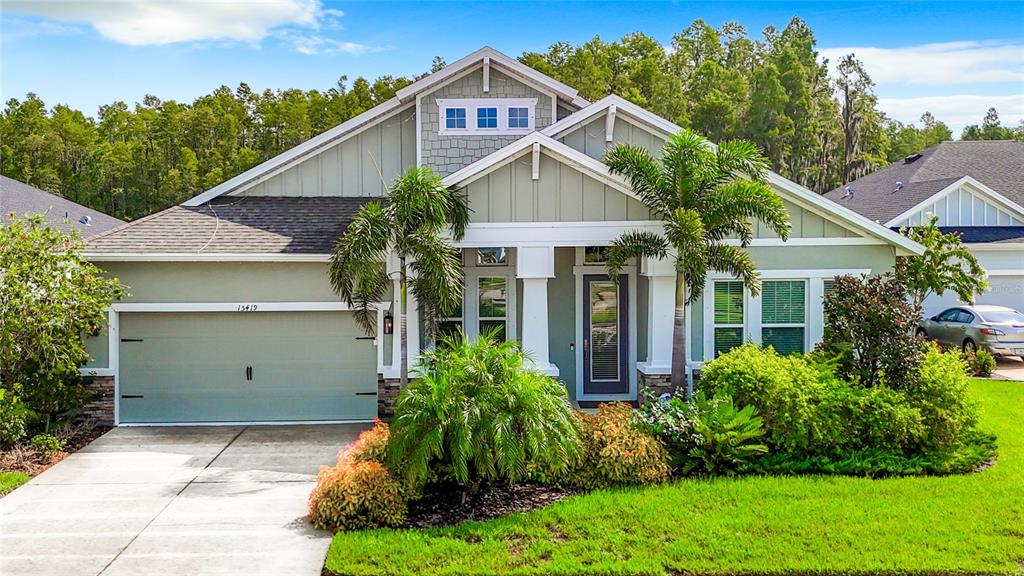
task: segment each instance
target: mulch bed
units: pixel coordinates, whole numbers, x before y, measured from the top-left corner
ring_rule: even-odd
[[[73,435],[67,439],[64,451],[52,456],[48,456],[30,450],[24,445],[14,446],[8,449],[0,450],[0,471],[7,472],[24,472],[32,476],[39,474],[85,446],[111,429],[109,426],[94,426],[92,427],[82,427],[74,430]]]
[[[484,488],[474,494],[467,495],[464,503],[462,502],[463,494],[458,488],[439,486],[435,487],[418,500],[409,504],[405,528],[422,528],[453,525],[468,520],[484,520],[515,513],[529,512],[560,501],[580,491],[536,484],[521,484],[512,486],[492,486]]]

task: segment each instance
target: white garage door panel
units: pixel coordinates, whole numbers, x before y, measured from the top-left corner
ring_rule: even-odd
[[[123,423],[367,420],[376,417],[376,355],[371,340],[365,339],[349,312],[260,312],[256,313],[122,313],[120,320],[120,416]],[[246,368],[251,366],[251,379]]]

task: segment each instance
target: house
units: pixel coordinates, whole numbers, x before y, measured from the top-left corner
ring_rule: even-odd
[[[956,233],[988,272],[990,290],[977,298],[977,303],[1005,306],[1024,311],[1024,142],[1008,141],[950,141],[943,142],[827,193],[826,197],[872,220],[894,229],[925,224],[935,215],[942,230]],[[941,296],[932,296],[924,303],[924,315],[931,315],[960,303],[956,294],[948,292]]]
[[[445,322],[461,327],[471,336],[496,327],[524,344],[537,367],[564,382],[575,401],[634,400],[640,385],[663,386],[670,373],[674,279],[672,262],[646,259],[627,267],[619,284],[608,281],[601,249],[626,230],[662,230],[622,179],[611,174],[601,160],[607,146],[626,141],[656,151],[680,127],[616,96],[589,103],[573,89],[487,46],[400,90],[394,98],[185,202],[92,240],[87,255],[132,288],[132,297],[110,309],[108,333],[89,341],[95,360],[82,370],[109,394],[116,423],[359,421],[388,415],[397,392],[400,361],[397,334],[363,334],[325,276],[330,248],[363,202],[385,195],[385,183],[416,164],[430,167],[467,194],[473,219],[462,242],[467,282],[463,309]],[[690,356],[696,364],[746,340],[769,343],[784,351],[810,349],[823,335],[822,296],[834,275],[891,270],[897,256],[922,253],[922,248],[888,228],[773,173],[770,183],[784,200],[794,225],[787,243],[760,227],[751,249],[765,281],[761,295],[752,297],[735,279],[720,275],[709,278],[704,298],[689,307]],[[408,337],[411,362],[428,345],[412,300]],[[399,306],[393,298],[378,304],[378,321]]]
[[[5,176],[0,176],[0,215],[14,213],[20,216],[32,214],[42,214],[50,225],[64,230],[75,229],[84,238],[108,231],[123,224],[121,220],[78,204],[66,199]]]

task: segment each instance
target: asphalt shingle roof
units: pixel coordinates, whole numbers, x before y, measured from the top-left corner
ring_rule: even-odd
[[[224,196],[198,207],[176,206],[133,222],[90,240],[87,248],[89,253],[174,254],[328,254],[362,205],[374,198],[332,197],[236,197]]]
[[[939,229],[944,232],[952,232],[958,234],[962,242],[966,244],[975,243],[1024,243],[1024,226],[977,226],[955,227],[944,227],[940,226]]]
[[[12,212],[22,216],[29,214],[42,214],[50,224],[63,230],[71,228],[78,230],[83,237],[93,236],[123,225],[123,221],[66,199],[5,176],[0,176],[0,215],[5,215]],[[88,216],[89,224],[85,225],[81,221],[84,216]]]
[[[826,197],[873,220],[885,223],[930,197],[964,176],[970,176],[1016,203],[1024,206],[1024,143],[1012,141],[952,141],[940,143],[921,152],[921,157],[911,161],[900,161],[826,193]],[[848,184],[855,190],[853,198],[841,199]],[[898,181],[904,184],[899,193],[894,191]]]

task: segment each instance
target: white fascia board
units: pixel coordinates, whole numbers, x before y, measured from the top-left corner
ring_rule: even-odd
[[[347,303],[339,301],[309,302],[256,302],[240,301],[238,302],[159,302],[155,303],[135,302],[114,303],[111,308],[117,313],[160,313],[183,312],[237,312],[241,314],[256,314],[263,312],[311,311],[330,312],[344,312],[354,310]],[[388,308],[390,302],[374,302],[370,306],[375,309]]]
[[[577,90],[535,70],[508,56],[488,46],[485,46],[441,69],[397,91],[396,97],[403,100],[413,97],[417,94],[446,82],[467,68],[483,64],[483,58],[488,57],[492,66],[496,64],[514,74],[557,93],[565,99],[574,102],[579,99]]]
[[[292,254],[270,253],[96,253],[84,252],[83,257],[90,261],[97,262],[241,262],[327,262],[331,259],[329,254]]]
[[[395,97],[340,124],[216,186],[182,203],[183,206],[199,206],[219,196],[251,186],[296,163],[325,147],[349,135],[355,130],[377,119],[406,107],[412,107],[411,103],[404,104]]]
[[[626,119],[647,127],[667,136],[678,132],[681,128],[673,123],[652,113],[633,103],[617,95],[610,95],[588,106],[545,128],[542,132],[547,135],[556,138],[560,137],[604,113],[614,105],[616,109],[616,115],[622,114]]]
[[[998,243],[968,243],[964,245],[972,252],[1007,251],[1019,251],[1024,252],[1024,242],[1002,242]]]
[[[636,198],[628,184],[622,179],[610,173],[606,165],[575,149],[539,132],[534,132],[447,176],[443,180],[444,186],[465,186],[473,182],[518,157],[532,152],[533,144],[539,144],[543,152],[568,165],[614,188],[631,197]]]
[[[818,207],[830,215],[855,228],[893,244],[906,253],[922,255],[925,248],[900,234],[834,202],[804,187],[773,172],[768,172],[768,183],[790,194],[796,199]],[[643,123],[667,137],[680,131],[681,127],[642,108],[616,95],[611,95],[549,126],[542,131],[545,135],[557,137],[594,118],[615,103],[619,115],[624,114]]]
[[[932,203],[951,194],[962,186],[967,185],[977,190],[983,196],[1002,206],[1006,210],[1014,214],[1020,219],[1024,220],[1024,208],[971,176],[965,176],[958,180],[887,222],[886,226],[891,227],[928,207]]]

